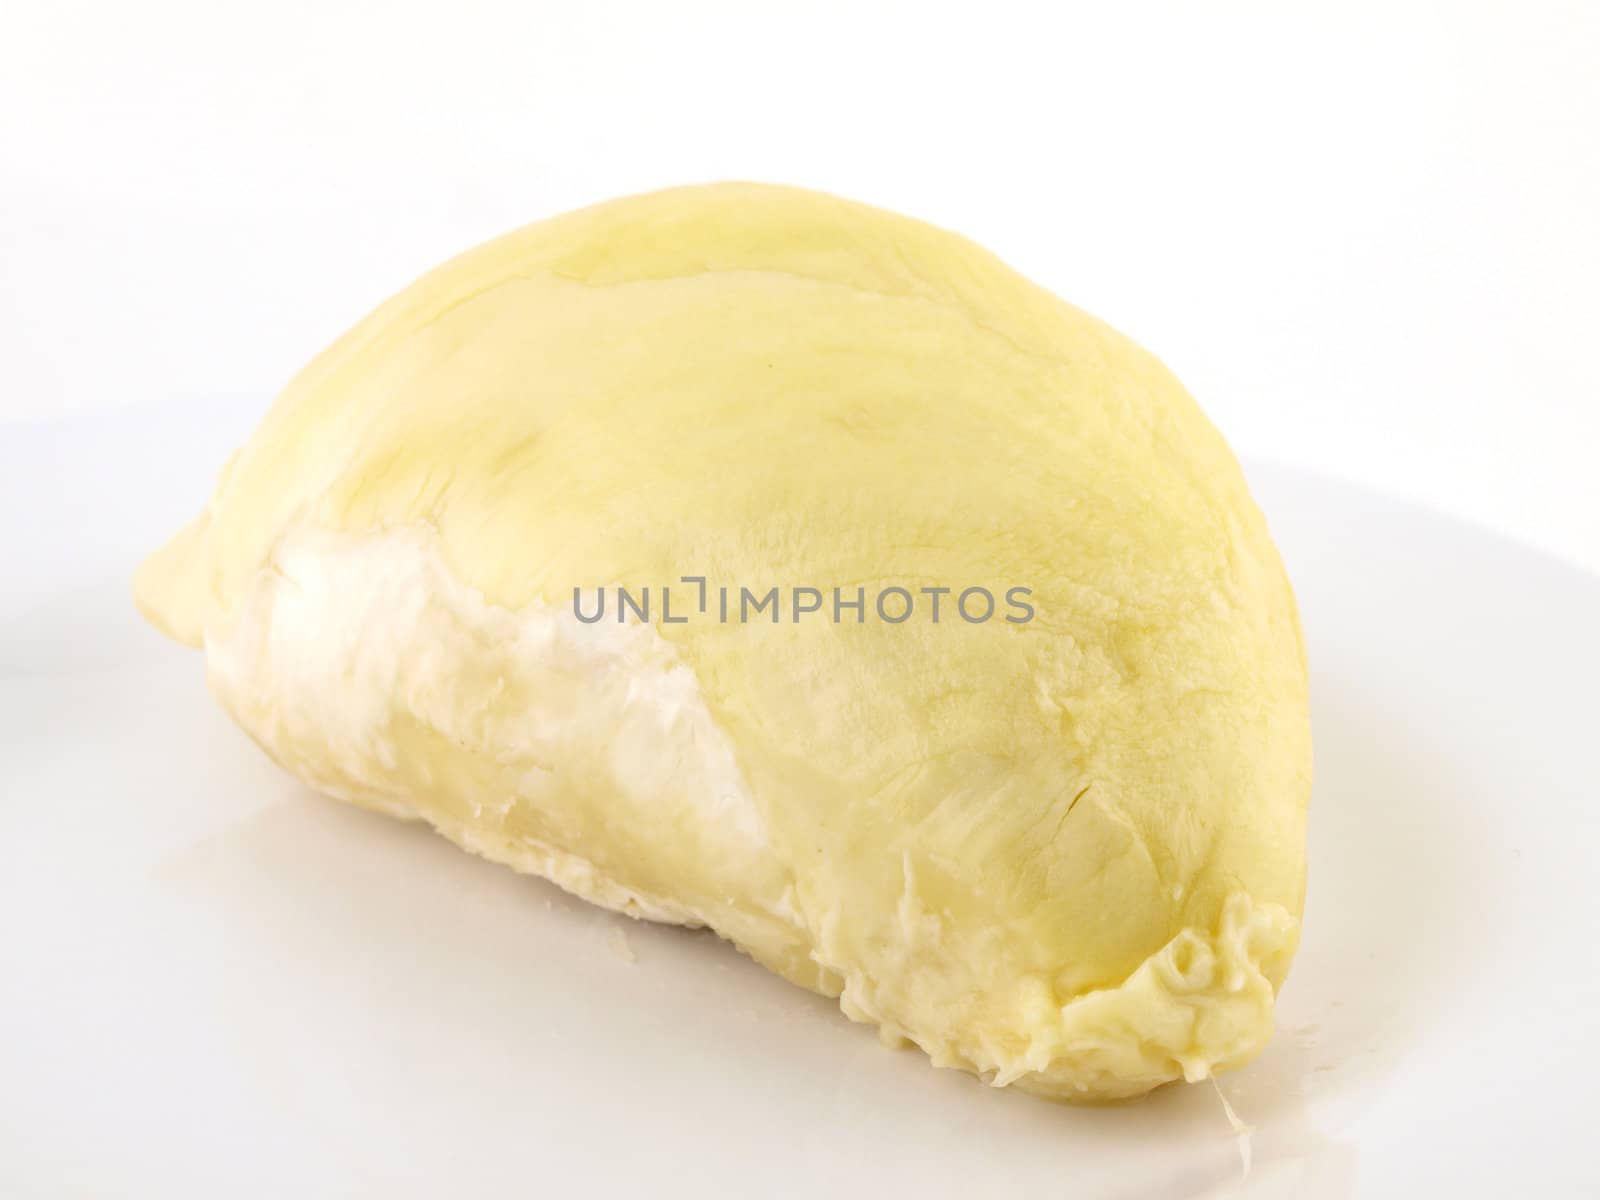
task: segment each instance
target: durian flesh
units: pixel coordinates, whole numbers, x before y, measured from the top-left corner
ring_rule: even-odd
[[[635,916],[712,928],[766,966],[948,1065],[1057,1099],[1113,1099],[1237,1066],[1261,1049],[1299,934],[1311,757],[1304,653],[1292,591],[1229,448],[1171,374],[1128,339],[1028,282],[972,243],[918,222],[808,191],[720,184],[623,199],[526,227],[437,268],[371,314],[294,379],[224,474],[204,513],[140,568],[135,594],[155,625],[205,652],[210,687],[232,715],[278,762],[327,795],[430,824],[463,847]],[[682,577],[755,591],[816,587],[828,599],[819,613],[723,622]],[[950,605],[968,587],[1027,587],[1032,620],[967,622]],[[579,621],[572,596],[656,593],[650,621]],[[879,619],[871,597],[894,585],[914,593],[921,611],[898,625]],[[936,623],[921,588],[953,588]],[[867,594],[865,620],[831,601]]]

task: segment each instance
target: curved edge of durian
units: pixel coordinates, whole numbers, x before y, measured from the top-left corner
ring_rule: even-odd
[[[205,647],[210,687],[246,732],[280,764],[328,796],[404,819],[424,820],[453,843],[488,860],[543,878],[587,901],[636,918],[713,930],[765,966],[799,985],[838,999],[848,1018],[876,1026],[886,1044],[917,1044],[936,1064],[1059,1102],[1096,1103],[1136,1097],[1168,1082],[1201,1080],[1250,1061],[1270,1040],[1274,1002],[1298,943],[1299,922],[1283,908],[1235,891],[1210,930],[1184,928],[1119,983],[1061,1000],[1041,981],[1024,981],[1005,1029],[981,1028],[956,1032],[911,1028],[897,1017],[895,986],[826,960],[817,935],[793,902],[792,875],[757,829],[748,852],[767,861],[753,874],[751,911],[681,903],[522,830],[513,834],[486,816],[478,795],[454,793],[511,787],[502,812],[527,799],[515,791],[519,775],[542,767],[504,760],[491,720],[481,714],[445,729],[437,726],[467,709],[428,703],[422,691],[438,686],[523,691],[503,678],[446,680],[451,665],[435,660],[428,682],[395,674],[401,645],[517,646],[524,630],[556,620],[546,605],[511,611],[457,580],[432,529],[420,527],[354,535],[311,529],[286,534],[230,612],[222,612],[208,585],[208,515],[202,515],[141,565],[133,582],[139,608],[155,626],[185,644]],[[616,627],[638,669],[692,675],[652,626]],[[395,746],[395,721],[407,722],[433,757],[426,766],[403,761]],[[426,801],[413,794],[420,777],[439,789]]]
[[[970,1072],[995,1087],[1011,1087],[1057,1102],[1094,1104],[1137,1098],[1162,1085],[1180,1080],[1195,1083],[1246,1064],[1264,1049],[1272,1037],[1274,1004],[1298,945],[1300,922],[1279,904],[1257,902],[1247,891],[1234,891],[1225,902],[1213,929],[1183,928],[1120,982],[1061,1000],[1042,979],[1022,980],[1013,1019],[1002,1029],[990,1027],[937,1034],[907,1029],[895,1020],[879,986],[859,975],[847,975],[840,1006],[851,1019],[876,1026],[886,1043],[918,1045],[937,1066]]]
[[[205,575],[207,562],[206,547],[211,517],[208,511],[191,521],[159,549],[142,561],[134,573],[132,587],[135,604],[142,616],[154,627],[177,642],[195,648],[202,647],[205,625],[211,609]]]

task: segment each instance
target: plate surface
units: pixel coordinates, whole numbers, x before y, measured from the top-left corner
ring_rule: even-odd
[[[785,985],[710,936],[632,923],[460,852],[430,833],[316,798],[269,763],[208,699],[200,659],[147,631],[132,610],[126,580],[137,558],[197,510],[225,453],[249,431],[254,410],[215,405],[0,432],[0,949],[0,1191],[9,1196],[553,1195],[1195,1197],[1590,1194],[1591,1082],[1600,1060],[1600,915],[1591,866],[1600,824],[1593,765],[1600,708],[1600,580],[1464,524],[1348,486],[1261,464],[1249,473],[1297,584],[1312,656],[1317,765],[1304,941],[1268,1052],[1220,1085],[1251,1134],[1236,1137],[1212,1086],[1172,1087],[1133,1107],[1062,1109],[931,1068],[918,1053],[889,1051],[826,1002]]]

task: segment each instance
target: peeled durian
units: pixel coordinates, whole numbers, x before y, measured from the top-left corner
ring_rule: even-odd
[[[1128,339],[1019,276],[972,242],[916,221],[805,190],[739,184],[685,188],[615,201],[528,226],[440,266],[377,309],[294,378],[223,475],[204,513],[141,567],[134,587],[144,615],[177,640],[204,648],[210,687],[239,724],[280,764],[326,795],[429,824],[462,847],[635,917],[710,928],[766,966],[945,1065],[1059,1100],[1116,1099],[1243,1064],[1269,1040],[1274,1001],[1298,942],[1311,753],[1303,640],[1285,572],[1228,446],[1169,372]]]

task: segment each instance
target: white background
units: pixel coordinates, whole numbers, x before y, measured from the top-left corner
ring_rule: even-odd
[[[603,197],[680,182],[740,177],[809,184],[918,215],[973,236],[1043,283],[1133,334],[1174,366],[1244,455],[1288,462],[1424,500],[1600,570],[1600,354],[1600,5],[1582,3],[969,5],[452,2],[448,3],[13,3],[0,16],[0,393],[4,417],[35,422],[76,410],[200,401],[264,406],[295,368],[371,306],[436,261],[508,227]]]

